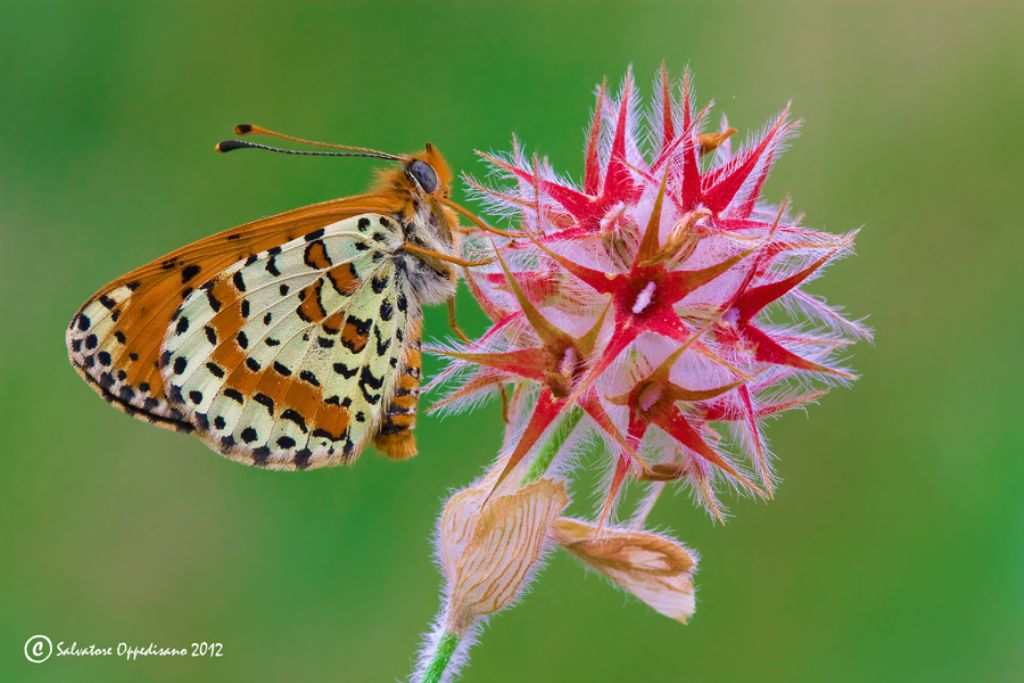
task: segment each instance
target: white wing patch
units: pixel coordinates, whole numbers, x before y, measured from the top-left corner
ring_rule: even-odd
[[[233,265],[187,298],[170,324],[160,362],[168,393],[212,447],[235,460],[280,469],[299,469],[351,462],[374,434],[394,393],[396,381],[407,359],[406,327],[421,313],[392,254],[401,248],[404,238],[396,220],[384,216],[368,214],[339,222]]]

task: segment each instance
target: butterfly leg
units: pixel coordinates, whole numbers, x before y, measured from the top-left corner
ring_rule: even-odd
[[[468,336],[461,330],[457,323],[455,298],[453,297],[447,300],[448,318],[448,322],[451,329],[462,342],[466,344],[470,344],[472,343]]]

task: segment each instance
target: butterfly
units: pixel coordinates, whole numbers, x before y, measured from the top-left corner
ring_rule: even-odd
[[[246,123],[235,128],[236,135],[258,134],[331,150],[286,149],[242,140],[225,140],[216,146],[221,153],[246,148],[310,156],[361,156],[397,163],[381,172],[369,193],[314,204],[232,228],[173,251],[112,281],[87,300],[73,317],[65,337],[74,370],[105,400],[128,414],[154,424],[199,436],[209,447],[235,461],[280,470],[298,470],[353,462],[369,444],[396,461],[416,455],[414,430],[421,377],[422,305],[447,303],[452,330],[464,337],[455,323],[456,266],[470,267],[490,262],[461,259],[459,213],[483,228],[481,220],[449,198],[453,171],[431,143],[414,155],[394,155],[366,148],[315,142]]]

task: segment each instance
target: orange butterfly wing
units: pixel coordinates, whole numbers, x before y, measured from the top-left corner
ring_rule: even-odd
[[[105,400],[128,414],[160,426],[190,432],[194,428],[166,396],[159,366],[161,346],[175,312],[186,297],[232,264],[341,220],[365,213],[396,214],[404,209],[405,201],[390,193],[370,193],[318,203],[245,224],[213,235],[169,253],[109,283],[86,301],[73,318],[67,330],[66,341],[72,366]]]

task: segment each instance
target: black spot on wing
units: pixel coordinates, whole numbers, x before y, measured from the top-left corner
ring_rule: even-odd
[[[305,420],[302,415],[293,409],[288,408],[280,415],[281,419],[292,421],[300,428],[303,433],[308,433],[308,431]]]
[[[218,299],[216,299],[212,292],[212,287],[206,287],[204,286],[209,305],[214,312],[218,312],[221,308],[222,304]]]
[[[261,446],[254,449],[252,453],[254,466],[261,467],[265,465],[270,455],[270,449],[266,446]]]
[[[197,275],[198,275],[201,270],[200,266],[195,264],[191,264],[182,269],[181,274],[181,280],[183,284],[187,283]]]
[[[383,340],[381,336],[380,329],[375,325],[373,329],[374,331],[376,351],[378,356],[384,356],[391,344],[391,339]]]
[[[296,469],[302,470],[307,468],[312,454],[309,449],[301,449],[295,453],[293,459]]]
[[[256,393],[253,397],[256,402],[267,408],[269,414],[272,416],[274,412],[274,399],[262,393]]]
[[[370,372],[369,368],[364,366],[361,370],[358,385],[363,394],[364,398],[371,404],[376,405],[381,399],[380,393],[372,394],[369,389],[380,390],[383,385],[383,377],[377,378]]]
[[[347,379],[353,378],[358,370],[357,368],[350,368],[344,363],[340,362],[336,362],[333,366],[334,371]]]
[[[346,318],[346,324],[351,324],[360,336],[364,336],[368,334],[372,323],[372,319],[367,319],[363,320],[351,315]]]

